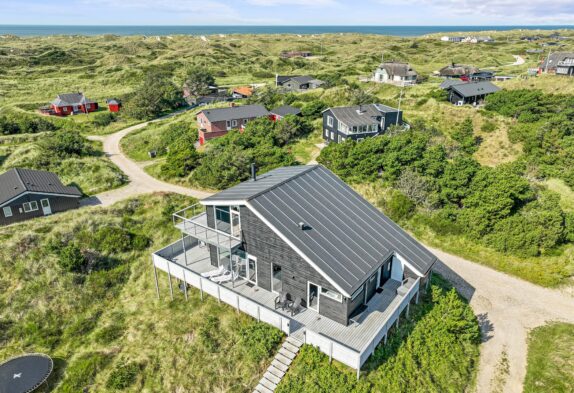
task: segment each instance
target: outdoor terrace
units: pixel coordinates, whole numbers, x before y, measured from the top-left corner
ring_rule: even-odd
[[[288,311],[274,309],[276,294],[242,280],[218,284],[200,275],[214,269],[210,262],[209,250],[187,239],[184,253],[181,240],[154,253],[154,266],[170,274],[170,287],[173,291],[171,275],[199,289],[203,297],[204,292],[210,294],[234,307],[276,327],[306,343],[318,346],[323,352],[349,366],[358,370],[367,359],[380,341],[385,340],[389,329],[398,319],[401,312],[409,307],[410,300],[418,296],[419,280],[409,280],[404,283],[390,280],[384,285],[381,292],[374,295],[358,321],[347,326],[340,324],[309,309],[304,309],[292,317]]]

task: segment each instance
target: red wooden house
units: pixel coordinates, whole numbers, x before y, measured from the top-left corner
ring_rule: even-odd
[[[107,99],[106,102],[108,106],[109,111],[112,112],[116,113],[120,111],[121,106],[121,102],[119,100],[115,99]]]
[[[55,100],[51,104],[51,108],[54,114],[60,116],[65,116],[73,114],[95,112],[98,108],[98,103],[89,99],[82,93],[75,93],[59,94]]]
[[[232,130],[242,130],[248,122],[257,118],[265,117],[270,115],[266,108],[261,105],[247,105],[243,106],[233,106],[225,108],[207,109],[200,111],[197,116],[199,139],[200,146],[208,140],[223,136]]]

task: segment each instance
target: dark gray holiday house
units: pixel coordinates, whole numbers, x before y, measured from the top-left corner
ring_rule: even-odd
[[[82,194],[76,187],[64,186],[56,174],[50,172],[18,168],[14,168],[0,175],[0,225],[6,225],[27,220],[36,217],[47,215],[72,209],[79,207],[79,200]]]
[[[278,168],[260,176],[252,175],[252,179],[202,200],[199,204],[174,214],[174,224],[182,231],[181,239],[153,254],[154,269],[167,271],[172,298],[175,286],[171,278],[176,278],[187,299],[189,285],[199,289],[202,296],[206,293],[260,320],[273,325],[303,342],[315,345],[332,357],[356,369],[360,368],[379,342],[385,340],[389,328],[398,321],[402,312],[408,313],[410,302],[417,301],[420,288],[426,284],[436,257],[423,246],[331,172],[319,165]]]
[[[343,107],[334,107],[326,109],[323,113],[323,137],[327,143],[338,143],[350,139],[359,141],[365,138],[382,134],[392,125],[403,125],[402,111],[382,104],[368,104],[362,105]]]

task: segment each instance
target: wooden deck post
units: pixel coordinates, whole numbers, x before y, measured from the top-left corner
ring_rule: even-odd
[[[408,302],[407,305],[406,315],[407,319],[409,317],[410,309],[410,302]]]
[[[217,294],[218,302],[221,303],[220,291],[220,287],[218,283],[217,288]]]
[[[157,270],[155,263],[152,255],[152,262],[154,270],[154,274],[156,290],[158,300],[160,299],[160,295],[158,279]]]
[[[170,268],[170,263],[172,262],[167,262],[168,278],[171,299],[174,300],[173,289],[171,277]]]
[[[185,243],[185,239],[183,231],[182,233],[182,246],[184,255],[185,265],[188,266],[187,254],[186,252]]]
[[[360,377],[360,373],[361,363],[360,355],[359,355],[357,367],[356,371],[357,381],[358,381]]]
[[[188,296],[187,285],[185,269],[183,269],[183,276],[184,292],[186,301],[188,301]]]
[[[239,295],[236,294],[236,302],[237,312],[239,315],[240,311],[240,300]]]
[[[420,287],[417,291],[415,300],[415,304],[418,304],[419,302]]]
[[[330,341],[330,346],[329,361],[330,365],[332,363],[333,347],[333,341]]]
[[[202,284],[203,280],[201,276],[199,276],[199,280],[200,294],[200,298],[202,302],[203,300],[203,286]]]
[[[258,304],[257,309],[257,319],[259,323],[261,319],[260,318],[260,307]]]
[[[388,332],[387,334],[386,332],[383,339],[384,341],[383,340],[384,344],[385,345],[386,345],[387,341]]]

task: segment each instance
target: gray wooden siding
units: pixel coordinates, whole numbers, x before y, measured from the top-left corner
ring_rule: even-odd
[[[215,228],[215,223],[214,210],[213,206],[206,206],[207,225],[211,228]],[[219,264],[217,253],[217,247],[213,245],[209,245],[210,255],[211,265],[215,267],[217,267]]]
[[[257,257],[258,279],[258,286],[271,291],[271,264],[274,263],[282,267],[283,291],[289,293],[292,299],[300,296],[306,304],[307,294],[307,282],[309,281],[333,291],[337,292],[329,282],[319,273],[314,269],[246,207],[241,207],[241,219],[244,247],[246,252]],[[345,298],[342,303],[326,297],[321,297],[319,313],[333,320],[345,325],[347,324],[347,306]]]
[[[12,217],[4,217],[3,208],[0,208],[0,225],[7,225],[28,220],[34,218],[44,216],[40,201],[43,199],[49,199],[52,214],[69,210],[74,209],[79,207],[79,198],[75,197],[51,196],[36,194],[27,194],[15,200],[7,206],[11,207],[12,213]],[[38,202],[38,210],[36,211],[25,213],[23,207],[23,203],[34,201]]]

